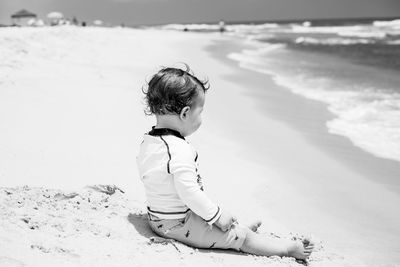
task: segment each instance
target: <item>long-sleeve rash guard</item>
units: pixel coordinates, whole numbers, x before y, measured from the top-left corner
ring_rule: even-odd
[[[191,210],[202,218],[210,225],[217,221],[221,214],[221,209],[212,201],[208,197],[203,190],[202,179],[198,170],[197,157],[197,153],[191,145],[176,131],[169,129],[154,129],[148,133],[144,135],[144,139],[140,147],[140,151],[137,159],[137,163],[141,180],[144,184],[148,208],[148,212],[163,219],[173,219],[184,218],[189,210]]]

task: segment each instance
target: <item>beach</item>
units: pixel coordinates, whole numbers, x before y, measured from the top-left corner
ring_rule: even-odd
[[[234,55],[255,48],[253,44],[229,35],[183,32],[150,29],[54,27],[38,28],[0,28],[1,65],[0,78],[0,167],[1,204],[0,261],[13,266],[63,265],[150,266],[167,262],[172,266],[259,266],[267,264],[274,266],[302,266],[292,259],[257,257],[231,252],[192,249],[177,243],[157,243],[146,226],[144,189],[138,176],[135,160],[142,137],[155,123],[154,118],[145,116],[142,87],[161,66],[183,66],[182,62],[187,63],[198,77],[209,79],[211,87],[207,93],[202,128],[187,139],[197,148],[201,171],[207,194],[221,206],[236,215],[239,221],[246,224],[260,218],[264,223],[259,231],[263,234],[292,238],[301,235],[314,235],[318,247],[310,259],[310,266],[397,266],[400,262],[398,205],[400,200],[397,178],[400,173],[399,161],[375,156],[356,146],[346,137],[330,133],[325,124],[335,116],[324,103],[297,95],[277,83],[274,76],[242,67]],[[99,185],[116,185],[119,189],[112,193],[85,187]],[[67,222],[69,226],[56,227]],[[98,231],[90,229],[93,224]]]

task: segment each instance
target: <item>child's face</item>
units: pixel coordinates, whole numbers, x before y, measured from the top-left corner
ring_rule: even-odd
[[[203,90],[200,90],[197,96],[193,105],[187,113],[186,117],[183,121],[183,128],[184,128],[181,134],[184,136],[187,136],[195,132],[200,126],[202,122],[201,115],[202,112],[204,107],[205,101],[205,94]]]

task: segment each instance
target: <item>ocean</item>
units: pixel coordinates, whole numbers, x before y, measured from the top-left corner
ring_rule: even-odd
[[[250,44],[251,49],[246,49],[238,53],[232,53],[227,56],[244,68],[271,75],[276,83],[294,93],[304,97],[325,103],[334,117],[325,123],[329,133],[343,136],[351,140],[354,145],[378,157],[400,162],[400,19],[366,19],[349,19],[294,21],[244,23],[226,24],[224,34],[244,39]],[[162,26],[162,29],[210,32],[219,30],[219,24],[171,24]]]

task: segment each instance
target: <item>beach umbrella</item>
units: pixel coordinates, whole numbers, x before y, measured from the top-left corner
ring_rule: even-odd
[[[37,15],[33,13],[23,9],[11,15],[11,18],[15,19],[22,18],[36,18],[37,16]]]
[[[47,18],[52,19],[58,20],[63,18],[64,17],[62,13],[58,12],[51,12],[47,14]]]
[[[59,25],[60,25],[63,20],[64,16],[62,13],[58,12],[51,12],[47,14],[47,17],[50,21],[50,25],[54,26]]]
[[[25,25],[29,25],[29,23],[28,22],[33,19],[34,21],[37,17],[37,15],[33,13],[23,9],[11,15],[12,21],[14,25],[18,25],[20,26]]]

